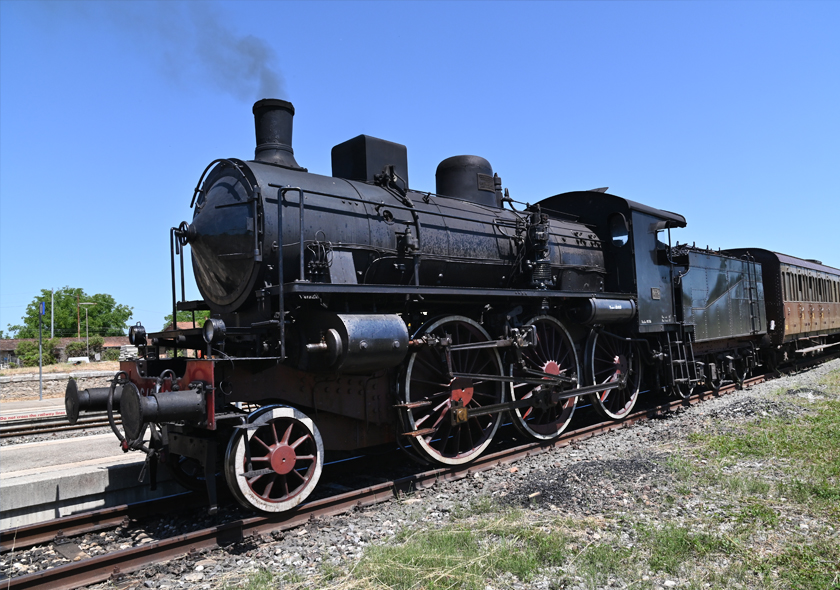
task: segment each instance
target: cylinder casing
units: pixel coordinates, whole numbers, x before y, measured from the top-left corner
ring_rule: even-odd
[[[303,368],[313,370],[321,369],[346,373],[363,373],[396,366],[401,363],[407,354],[409,337],[408,329],[400,316],[393,314],[349,314],[319,313],[305,318],[300,324],[306,327],[306,332],[300,336],[304,344],[321,344],[321,350],[309,352],[302,347],[299,365]]]

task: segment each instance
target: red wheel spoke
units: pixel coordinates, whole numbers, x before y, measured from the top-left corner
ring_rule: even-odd
[[[274,483],[276,479],[276,477],[275,477],[268,483],[263,491],[262,496],[266,499],[270,499],[270,494]]]
[[[297,477],[300,481],[305,482],[306,480],[297,470],[293,470],[289,472],[290,475],[293,474]]]
[[[438,426],[441,422],[443,418],[449,411],[449,407],[447,404],[447,407],[443,410],[435,421],[432,426],[432,428],[438,428]],[[447,402],[449,401],[448,399]]]
[[[304,441],[309,440],[311,440],[311,436],[309,434],[305,434],[299,438],[293,443],[289,446],[294,449],[298,449],[296,448],[301,445]],[[291,427],[290,426],[289,432],[291,431]]]
[[[282,439],[277,443],[279,444],[288,445],[294,424],[290,423],[284,433]]]
[[[251,441],[255,441],[261,444],[266,450],[270,451],[271,447],[261,439],[257,433],[255,433],[253,437],[252,436]]]

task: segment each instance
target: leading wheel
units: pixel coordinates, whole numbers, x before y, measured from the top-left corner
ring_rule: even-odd
[[[450,465],[467,463],[477,457],[490,444],[501,420],[501,412],[468,418],[465,422],[453,424],[450,412],[453,402],[458,402],[469,410],[504,402],[504,389],[501,382],[482,379],[480,375],[502,376],[501,358],[495,348],[449,350],[453,373],[469,374],[473,377],[450,377],[446,356],[446,347],[441,345],[428,345],[410,355],[402,380],[403,387],[402,396],[405,426],[411,431],[411,445],[424,459]],[[434,321],[420,329],[415,338],[426,335],[451,340],[452,346],[485,342],[491,339],[480,324],[466,317],[449,316]]]
[[[639,393],[642,373],[640,357],[634,344],[624,339],[608,336],[592,330],[586,344],[586,367],[589,383],[593,385],[612,383],[625,379],[625,387],[596,392],[590,396],[594,409],[603,417],[619,420],[627,416],[635,405]]]
[[[247,508],[270,512],[281,512],[293,508],[306,499],[316,486],[321,474],[324,458],[323,445],[320,434],[313,421],[300,411],[289,407],[273,405],[260,408],[248,416],[248,428],[239,428],[230,441],[225,458],[225,476],[229,487],[238,501]]]
[[[577,396],[564,399],[557,399],[558,395],[580,385],[560,384],[555,386],[515,383],[510,385],[513,400],[527,399],[537,397],[542,399],[535,406],[515,409],[512,416],[514,424],[523,435],[539,440],[550,440],[560,435],[567,426],[573,415],[577,401]],[[577,378],[580,373],[578,359],[573,342],[568,332],[560,322],[551,316],[540,316],[532,319],[526,326],[534,327],[536,339],[534,346],[522,349],[522,357],[527,369],[553,375]]]

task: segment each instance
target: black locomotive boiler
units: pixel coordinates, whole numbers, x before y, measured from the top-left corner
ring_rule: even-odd
[[[218,472],[242,505],[269,512],[288,510],[303,501],[317,484],[326,453],[395,443],[421,461],[453,465],[469,462],[486,449],[507,415],[524,436],[547,441],[562,433],[582,396],[603,416],[620,420],[633,409],[646,373],[648,386],[686,396],[693,388],[740,380],[768,357],[773,340],[766,318],[761,266],[752,256],[715,253],[663,243],[671,228],[685,227],[685,218],[596,190],[561,194],[519,209],[485,158],[455,155],[438,165],[434,194],[409,187],[406,146],[362,135],[332,148],[332,176],[313,175],[297,164],[292,151],[292,104],[268,98],[254,104],[257,143],[255,160],[219,159],[204,170],[192,199],[193,219],[171,230],[173,311],[211,311],[203,326],[147,334],[139,324],[129,331],[141,354],[137,361],[123,362],[110,388],[78,391],[71,380],[65,399],[71,422],[84,410],[120,411],[125,432],[115,429],[124,449],[146,451],[153,466],[162,459],[174,477],[189,487],[206,487],[214,507]],[[183,255],[188,245],[201,301],[184,301]],[[834,344],[840,325],[823,333],[818,347]],[[177,267],[180,259],[181,301],[176,301]]]

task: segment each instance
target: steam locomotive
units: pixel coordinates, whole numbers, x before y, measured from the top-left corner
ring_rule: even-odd
[[[415,190],[409,184],[406,146],[362,134],[332,148],[332,176],[313,175],[296,163],[292,147],[292,104],[265,98],[253,105],[257,142],[254,160],[222,159],[209,163],[192,197],[193,218],[170,230],[173,312],[210,310],[205,323],[147,334],[140,323],[130,329],[130,341],[140,349],[137,361],[122,362],[110,388],[78,390],[71,379],[65,397],[68,419],[75,423],[80,411],[103,410],[121,415],[124,432],[111,423],[124,449],[147,452],[152,468],[162,459],[174,478],[188,487],[206,489],[215,509],[218,474],[243,506],[269,512],[287,511],[303,501],[317,485],[326,453],[395,444],[420,461],[450,465],[468,463],[488,447],[502,422],[509,418],[524,436],[539,440],[555,439],[566,428],[580,399],[587,399],[602,416],[620,421],[632,410],[642,388],[687,397],[694,389],[741,381],[759,365],[773,366],[840,344],[840,270],[754,248],[719,252],[670,243],[670,229],[685,227],[685,217],[608,194],[605,188],[559,194],[534,204],[515,202],[488,161],[478,156],[451,156],[437,167],[435,193]],[[188,245],[201,301],[184,299],[184,252]],[[176,299],[179,267],[182,298]]]

